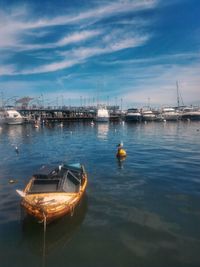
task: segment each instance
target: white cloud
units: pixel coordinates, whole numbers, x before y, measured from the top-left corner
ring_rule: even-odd
[[[71,67],[78,63],[76,60],[63,60],[65,61],[56,62],[48,64],[34,68],[29,70],[27,69],[23,71],[13,73],[13,75],[18,75],[37,74],[52,72],[53,72],[67,68]]]
[[[93,31],[84,31],[79,33],[75,33],[69,36],[67,36],[62,39],[57,43],[59,47],[60,46],[64,46],[71,43],[74,43],[82,41],[95,36],[100,34],[102,32],[100,31],[95,30]]]
[[[108,50],[109,52],[113,51],[117,51],[122,50],[128,48],[136,47],[144,44],[149,38],[150,37],[146,35],[146,36],[131,37],[126,39],[119,40],[114,43],[114,42],[110,45]]]

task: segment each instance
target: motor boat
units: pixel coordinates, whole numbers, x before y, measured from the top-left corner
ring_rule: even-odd
[[[143,121],[154,121],[156,118],[156,114],[151,110],[143,110],[142,113],[142,117]]]
[[[198,108],[191,107],[187,107],[183,109],[181,118],[183,119],[181,120],[200,120],[200,109]]]
[[[176,120],[180,119],[180,113],[175,110],[174,108],[169,107],[167,108],[163,108],[161,114],[164,120],[169,121],[178,121]]]
[[[21,115],[17,110],[13,109],[6,109],[4,112],[4,118],[5,118],[4,122],[9,125],[15,125],[22,124],[24,121],[23,117]]]
[[[126,114],[125,117],[125,121],[128,122],[140,122],[142,118],[142,116],[139,110],[134,108],[130,109],[128,109]]]

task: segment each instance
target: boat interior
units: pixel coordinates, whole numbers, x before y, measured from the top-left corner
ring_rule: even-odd
[[[48,174],[47,175],[43,174],[34,174],[33,177],[32,183],[30,188],[28,194],[43,193],[51,193],[60,192],[71,193],[75,193],[79,192],[80,186],[82,182],[82,173],[83,173],[82,169],[74,168],[73,167],[69,168],[66,166],[62,166],[61,168],[57,168],[52,171]]]

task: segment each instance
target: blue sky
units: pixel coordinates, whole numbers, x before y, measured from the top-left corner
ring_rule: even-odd
[[[18,1],[0,0],[0,90],[6,99],[13,96],[19,97],[28,96],[36,97],[44,96],[45,104],[54,104],[55,102],[74,105],[80,104],[80,99],[87,104],[96,102],[96,98],[101,103],[119,104],[121,98],[125,107],[146,105],[149,101],[153,105],[176,105],[176,81],[178,81],[181,94],[185,104],[200,104],[200,21],[199,16],[200,0],[117,0],[113,1],[101,0],[84,0]]]

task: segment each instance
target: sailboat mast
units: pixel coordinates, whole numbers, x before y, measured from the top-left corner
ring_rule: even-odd
[[[176,81],[177,93],[177,104],[178,108],[180,105],[180,99],[179,92],[178,81]]]

